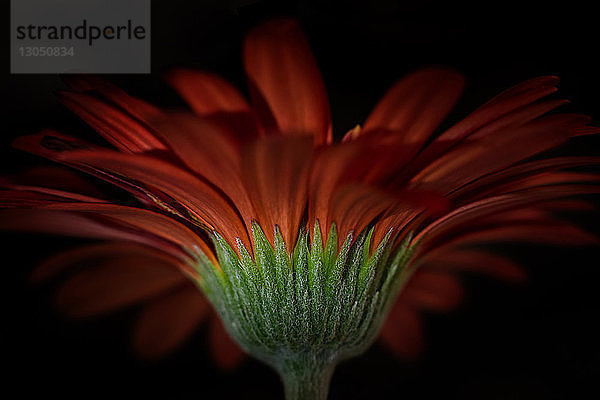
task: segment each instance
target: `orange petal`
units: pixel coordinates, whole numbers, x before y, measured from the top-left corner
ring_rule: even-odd
[[[253,208],[242,180],[240,153],[235,143],[228,139],[227,134],[219,125],[189,115],[180,113],[171,115],[160,121],[155,121],[159,134],[188,167],[208,180],[215,186],[221,189],[232,201],[248,226],[254,213]]]
[[[255,89],[258,93],[253,93],[253,99],[262,119],[268,118],[264,114],[270,114],[274,119],[279,131],[285,134],[313,136],[315,145],[332,142],[331,122],[326,92],[319,71],[308,44],[300,28],[294,21],[287,19],[276,19],[263,24],[250,31],[244,43],[244,64],[250,83],[251,89]],[[268,110],[261,107],[264,99]]]
[[[15,148],[43,157],[54,160],[58,154],[68,151],[87,149],[89,150],[101,148],[90,143],[74,137],[51,130],[47,129],[35,134],[22,136],[15,139],[12,144]]]
[[[5,230],[46,233],[80,236],[89,238],[130,240],[136,242],[140,242],[139,235],[112,226],[108,226],[84,216],[65,211],[38,209],[2,209],[0,212],[0,228]]]
[[[137,153],[158,149],[165,149],[165,146],[156,137],[149,128],[127,114],[108,104],[100,100],[86,94],[67,92],[60,92],[58,95],[60,101],[73,111],[87,123],[97,131],[108,141],[116,147],[126,152]]]
[[[390,208],[397,205],[397,200],[374,188],[365,185],[353,184],[347,184],[336,190],[333,197],[330,205],[328,227],[333,222],[337,223],[339,243],[343,242],[350,231],[354,231],[354,238],[365,228],[379,215]]]
[[[476,130],[501,117],[521,107],[529,104],[556,91],[556,86],[560,80],[555,76],[543,76],[526,81],[512,87],[504,91],[487,102],[461,121],[439,136],[438,141],[449,141],[464,138]]]
[[[146,238],[149,234],[156,238],[173,243],[181,248],[189,251],[197,247],[201,249],[207,257],[217,264],[216,260],[213,255],[212,251],[205,241],[184,225],[174,219],[159,213],[148,210],[111,204],[62,203],[45,206],[45,210],[56,210],[76,212],[108,217],[114,222],[121,223],[123,227],[127,227],[134,228],[141,238]],[[155,243],[160,249],[161,245]]]
[[[179,265],[181,261],[163,252],[144,245],[127,242],[109,242],[89,245],[69,250],[56,254],[45,260],[33,270],[31,277],[32,281],[39,282],[49,279],[55,276],[65,270],[87,265],[86,260],[91,260],[91,263],[98,264],[99,261],[106,261],[125,256],[140,255],[138,256],[162,260],[166,264],[171,265],[171,269],[175,266]],[[183,276],[180,272],[175,272],[179,275]]]
[[[245,354],[242,350],[230,337],[224,328],[221,321],[216,317],[211,320],[209,333],[210,335],[210,348],[214,359],[219,367],[224,370],[229,371],[233,370],[242,362],[245,357]]]
[[[272,137],[257,141],[251,144],[245,149],[242,160],[242,171],[244,175],[244,182],[253,204],[256,213],[255,217],[261,226],[266,236],[273,243],[274,226],[278,224],[289,252],[293,247],[306,204],[308,180],[312,156],[312,145],[307,138]]]
[[[105,79],[97,75],[85,74],[68,74],[61,77],[69,85],[72,90],[79,92],[90,92],[97,94],[118,106],[132,116],[141,121],[145,122],[162,114],[161,110],[153,105],[135,97],[131,96],[117,86]]]
[[[166,75],[166,79],[190,106],[195,113],[201,116],[221,112],[233,113],[250,111],[250,107],[239,91],[225,80],[217,75],[201,71],[180,68],[172,71]]]
[[[511,166],[483,177],[460,189],[453,194],[456,196],[471,193],[475,193],[479,196],[486,195],[488,196],[497,192],[497,188],[502,188],[504,184],[508,184],[520,178],[524,178],[547,171],[551,171],[568,168],[591,165],[600,165],[600,157],[587,157],[581,156],[579,157],[557,157],[526,162]]]
[[[559,185],[551,187],[540,187],[530,190],[524,190],[514,194],[503,195],[492,197],[477,201],[459,208],[434,221],[422,230],[413,240],[415,243],[423,238],[421,245],[421,249],[427,248],[430,242],[435,240],[453,229],[460,227],[462,229],[480,218],[489,216],[495,213],[516,209],[527,206],[578,194],[596,193],[600,193],[600,188],[594,186],[578,185]]]
[[[458,280],[453,276],[445,272],[420,269],[413,274],[402,293],[403,299],[414,306],[436,311],[448,311],[453,309],[458,306],[463,297],[463,290]]]
[[[329,227],[327,224],[332,220],[329,214],[330,207],[333,196],[340,184],[348,180],[344,178],[351,166],[351,164],[359,154],[360,148],[352,143],[345,143],[339,145],[324,147],[315,157],[310,174],[308,194],[309,198],[309,207],[308,212],[309,216],[310,232],[312,232],[314,221],[318,220],[323,232],[329,232]]]
[[[450,249],[430,252],[424,256],[423,261],[427,266],[443,269],[456,269],[476,272],[485,274],[500,279],[519,282],[524,280],[526,275],[523,269],[515,263],[501,256],[487,252],[470,249]]]
[[[407,177],[419,171],[467,137],[477,138],[495,134],[510,126],[517,127],[530,121],[556,107],[564,103],[562,99],[531,105],[535,101],[552,93],[557,90],[555,86],[558,82],[558,78],[553,76],[535,78],[519,84],[501,93],[480,107],[461,121],[433,140],[411,164]]]
[[[597,207],[594,203],[587,201],[582,200],[566,199],[549,202],[539,206],[541,208],[545,209],[549,211],[571,211],[588,212],[592,212],[597,211]]]
[[[70,162],[62,156],[67,153],[79,150],[109,150],[72,137],[50,130],[45,130],[37,134],[23,136],[16,139],[13,143],[14,147],[52,160],[95,176],[101,179],[108,181],[114,185],[130,192],[141,202],[145,205],[154,207],[156,198],[161,196],[156,193],[151,193],[146,189],[133,182],[125,180],[114,174],[107,174],[106,171],[101,171],[77,162]]]
[[[499,227],[483,230],[457,237],[456,241],[473,243],[502,242],[512,241],[540,243],[550,245],[555,245],[570,246],[583,245],[594,246],[600,243],[597,237],[571,224],[560,222],[553,222],[555,223],[520,225]]]
[[[61,202],[83,201],[90,202],[97,202],[101,203],[105,201],[73,193],[38,187],[34,187],[8,184],[4,185],[0,185],[9,188],[0,192],[0,208],[12,208],[37,207],[49,204]]]
[[[80,258],[67,260],[86,267],[76,273],[62,284],[56,296],[56,303],[60,310],[70,316],[81,317],[91,316],[114,311],[151,298],[168,291],[184,283],[186,279],[182,273],[176,269],[174,264],[167,263],[162,259],[147,255],[135,254],[113,256],[109,253],[99,257],[96,253],[92,257],[88,254]]]
[[[134,335],[134,346],[138,353],[147,358],[156,358],[164,356],[173,351],[192,335],[200,323],[209,314],[210,306],[203,297],[198,289],[190,285],[184,285],[183,287],[165,295],[148,305],[142,312],[136,324]]]
[[[514,129],[508,129],[501,135],[488,136],[476,141],[469,142],[459,146],[447,153],[425,168],[412,179],[413,184],[439,190],[443,192],[448,192],[489,173],[493,172],[563,143],[569,136],[568,128],[548,121],[538,120],[540,121]]]
[[[84,176],[70,169],[59,166],[35,166],[4,179],[0,178],[0,186],[5,182],[9,183],[32,187],[41,187],[50,188],[62,191],[84,195],[99,199],[103,198],[104,194]]]
[[[392,307],[386,321],[383,326],[380,333],[380,338],[383,342],[396,356],[406,359],[415,359],[420,355],[423,345],[423,327],[417,311],[409,306],[399,298]]]
[[[505,128],[519,126],[529,122],[568,102],[567,100],[549,100],[522,107],[501,117],[496,120],[473,132],[468,138],[469,140],[476,139],[493,134],[500,131]]]
[[[437,68],[430,68],[414,72],[398,81],[383,97],[369,116],[362,130],[363,134],[377,130],[389,132],[390,140],[407,143],[423,144],[451,110],[458,99],[464,86],[464,78],[456,72],[450,70]]]
[[[107,176],[118,176],[128,181],[139,182],[162,191],[173,198],[189,211],[192,216],[210,228],[219,231],[232,246],[235,242],[236,237],[247,242],[247,232],[236,212],[216,190],[188,172],[169,163],[156,158],[144,155],[129,155],[108,151],[75,151],[61,153],[57,158],[65,162],[82,166],[96,170]]]

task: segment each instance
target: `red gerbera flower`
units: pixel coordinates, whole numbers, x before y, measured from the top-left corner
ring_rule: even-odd
[[[521,269],[506,258],[470,244],[509,240],[531,240],[547,243],[584,244],[597,242],[589,234],[552,216],[554,210],[583,208],[587,203],[565,197],[598,192],[598,175],[568,171],[572,168],[600,163],[599,157],[534,157],[574,136],[598,133],[585,116],[574,114],[546,114],[566,101],[544,99],[556,91],[556,76],[534,78],[501,93],[449,129],[432,136],[460,96],[464,80],[457,72],[439,67],[416,71],[396,83],[376,106],[362,127],[347,132],[340,143],[334,141],[327,97],[315,60],[299,27],[290,20],[274,20],[253,29],[246,39],[244,53],[251,103],[225,80],[206,72],[175,70],[167,78],[194,111],[167,112],[129,95],[104,80],[93,77],[73,76],[66,78],[71,90],[58,94],[61,101],[99,132],[115,149],[101,147],[51,130],[17,139],[15,146],[111,183],[133,194],[137,203],[123,206],[93,191],[78,179],[53,169],[1,181],[0,198],[2,228],[56,232],[113,240],[56,256],[38,269],[36,277],[47,277],[66,267],[84,264],[90,267],[73,275],[60,289],[57,302],[72,315],[98,314],[142,301],[147,302],[135,330],[136,346],[144,355],[159,356],[179,345],[208,315],[215,315],[192,281],[203,288],[245,350],[254,351],[250,333],[256,326],[236,331],[237,318],[252,320],[247,308],[229,316],[230,296],[245,298],[235,283],[251,277],[239,276],[231,266],[251,262],[260,268],[262,283],[284,296],[286,283],[299,287],[290,291],[300,302],[302,279],[296,261],[305,246],[326,266],[308,265],[306,284],[324,289],[352,286],[348,307],[360,305],[360,291],[384,298],[388,277],[392,286],[404,286],[392,307],[381,306],[381,314],[389,313],[380,338],[398,355],[415,356],[421,341],[420,309],[447,310],[458,304],[462,291],[454,273],[456,269],[476,270],[514,281],[524,278]],[[214,318],[211,324],[212,348],[220,366],[234,366],[242,355]],[[326,328],[341,331],[343,304],[324,306]],[[337,277],[334,264],[349,252],[358,256],[356,275],[342,269]],[[290,278],[279,276],[287,271],[261,269],[264,254],[277,258],[273,266],[290,265]],[[411,249],[395,272],[387,256]],[[312,302],[312,318],[321,311],[313,290],[305,289]],[[279,335],[268,330],[252,334],[265,343]],[[371,320],[366,308],[358,320]],[[197,265],[213,265],[212,273]],[[271,355],[259,354],[269,363]]]

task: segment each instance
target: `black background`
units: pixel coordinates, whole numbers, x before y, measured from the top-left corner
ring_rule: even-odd
[[[242,38],[249,27],[273,15],[291,15],[299,20],[311,43],[329,91],[336,136],[362,121],[390,83],[415,67],[436,64],[452,66],[467,75],[467,90],[449,121],[455,121],[494,94],[522,80],[547,73],[561,76],[561,95],[573,101],[565,110],[588,113],[597,123],[600,111],[597,48],[599,35],[592,9],[571,1],[556,5],[527,3],[483,2],[476,6],[456,3],[373,1],[300,1],[287,3],[264,1],[157,1],[152,1],[152,75],[114,76],[110,78],[132,93],[172,108],[183,104],[159,77],[171,67],[183,65],[216,71],[244,88],[240,59]],[[479,277],[465,278],[468,292],[465,304],[455,314],[426,316],[427,348],[421,360],[409,363],[396,360],[377,343],[366,355],[341,365],[333,377],[330,399],[404,398],[519,399],[598,397],[597,308],[599,247],[570,249],[513,245],[504,249],[527,267],[530,277],[527,283],[514,286]],[[33,266],[47,255],[82,241],[51,237],[1,233],[1,336],[2,390],[11,398],[58,396],[65,398],[206,398],[217,393],[220,398],[275,399],[283,397],[277,375],[251,359],[233,373],[222,373],[212,365],[206,349],[205,332],[200,330],[193,341],[171,357],[156,363],[141,362],[131,352],[128,333],[135,310],[90,322],[64,321],[51,307],[51,287],[31,288],[26,279]],[[16,171],[40,159],[9,149],[11,138],[49,126],[93,139],[94,132],[56,102],[52,92],[65,87],[55,75],[9,75],[8,2],[3,2],[5,30],[1,84],[2,92],[0,151],[2,172]],[[600,155],[599,139],[587,138],[568,146],[571,153]],[[584,228],[600,234],[598,215],[577,220]]]

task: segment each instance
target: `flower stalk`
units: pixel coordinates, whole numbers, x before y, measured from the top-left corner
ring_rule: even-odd
[[[297,353],[282,361],[276,368],[283,382],[286,400],[326,400],[329,392],[329,386],[335,367],[335,361],[328,359],[325,355]]]
[[[351,231],[340,247],[335,223],[331,227],[324,247],[319,224],[315,224],[311,244],[307,231],[302,231],[291,255],[287,251],[279,229],[275,226],[274,245],[269,242],[258,224],[254,223],[252,229],[254,247],[252,256],[242,243],[238,242],[238,255],[218,233],[214,233],[213,241],[221,268],[215,266],[204,257],[197,255],[197,268],[202,280],[197,283],[214,305],[230,334],[245,351],[277,370],[284,384],[287,399],[325,399],[333,370],[340,361],[364,352],[374,340],[398,288],[398,284],[408,263],[412,249],[409,245],[411,238],[407,236],[399,246],[391,232],[371,251],[372,230],[365,230],[355,238]]]

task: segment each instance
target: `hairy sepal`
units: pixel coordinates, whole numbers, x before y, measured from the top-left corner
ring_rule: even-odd
[[[332,224],[324,245],[319,224],[315,222],[311,245],[309,233],[303,228],[292,251],[287,249],[279,228],[274,228],[274,245],[271,244],[258,224],[253,222],[251,231],[254,247],[251,253],[241,241],[237,241],[238,253],[215,231],[212,238],[220,265],[214,265],[202,253],[196,256],[196,269],[201,277],[198,284],[214,306],[231,336],[249,353],[280,371],[288,369],[302,360],[311,359],[320,364],[334,365],[341,360],[362,353],[373,341],[397,292],[408,275],[405,270],[411,255],[410,236],[400,240],[389,232],[372,251],[372,229],[366,230],[355,237],[352,231],[339,245],[336,225]]]

